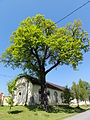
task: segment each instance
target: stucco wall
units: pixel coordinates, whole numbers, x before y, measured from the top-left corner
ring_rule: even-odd
[[[27,99],[27,104],[26,102],[27,105],[40,104],[39,95],[39,91],[41,87],[40,86],[40,85],[33,84],[35,85],[33,85],[29,80],[29,83],[28,83],[26,78],[24,77],[19,79],[18,80],[16,84],[17,87],[18,85],[18,87],[14,92],[15,95],[14,100],[14,105],[25,105],[26,100],[26,96],[28,96]],[[50,93],[50,96],[48,96],[49,104],[56,105],[57,104],[61,104],[62,103],[61,96],[61,91],[49,88],[48,89]],[[58,96],[57,97],[58,99],[58,103],[56,103],[55,96],[55,90],[57,92]]]
[[[4,106],[8,106],[8,104],[9,96],[3,96],[3,104]]]
[[[53,104],[51,105],[55,104],[53,105],[60,104],[62,103],[61,95],[61,91],[53,89],[48,88],[49,92],[50,91],[49,104]],[[58,101],[58,103],[56,103],[55,96],[55,92],[57,92],[58,96],[57,95]]]
[[[29,104],[29,99],[32,94],[31,91],[32,93],[32,83],[30,82],[28,83],[26,78],[22,77],[24,78],[21,78],[17,81],[16,86],[18,86],[16,90],[14,92],[15,97],[14,98],[14,105],[25,105],[26,100],[26,97],[28,93],[27,103],[26,104]]]
[[[77,105],[77,100],[75,99],[71,101],[72,106],[73,105]],[[85,105],[85,101],[80,101],[79,99],[79,105]],[[88,99],[86,102],[87,105],[90,105],[90,101]]]
[[[48,95],[49,104],[53,105],[54,103],[54,105],[59,104],[63,103],[62,102],[61,97],[61,91],[49,88],[48,87],[47,92],[49,89],[50,95],[49,97]],[[40,104],[39,97],[39,91],[41,87],[38,85],[33,85],[33,90],[32,94],[34,97],[34,102],[38,104]],[[57,95],[58,101],[58,103],[56,103],[55,96],[55,94],[53,93],[57,92],[58,96]]]

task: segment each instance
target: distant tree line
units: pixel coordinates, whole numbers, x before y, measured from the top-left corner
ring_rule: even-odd
[[[79,106],[79,101],[85,101],[86,106],[87,105],[86,101],[89,100],[90,102],[90,84],[88,82],[84,81],[83,81],[80,79],[78,84],[77,85],[74,81],[72,87],[70,88],[67,87],[69,86],[66,86],[64,92],[61,94],[62,102],[67,104],[70,105],[71,101],[71,100],[76,99],[78,108]]]

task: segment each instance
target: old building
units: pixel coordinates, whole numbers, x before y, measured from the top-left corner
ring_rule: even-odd
[[[2,105],[3,97],[3,93],[0,93],[0,105]]]
[[[27,104],[28,105],[40,104],[41,90],[40,91],[41,86],[40,88],[40,83],[38,79],[30,77],[20,76],[17,78],[17,80],[16,84],[17,88],[14,92],[14,105],[23,105]],[[61,95],[62,91],[63,93],[64,87],[59,86],[48,82],[47,83],[48,99],[49,104],[53,105],[57,104],[61,104],[62,102]]]

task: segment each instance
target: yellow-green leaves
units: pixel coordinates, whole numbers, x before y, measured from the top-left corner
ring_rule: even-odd
[[[23,69],[35,74],[35,75],[39,75],[41,70],[46,68],[46,65],[51,64],[53,67],[55,64],[55,67],[60,64],[65,64],[69,65],[70,63],[75,69],[79,63],[83,58],[83,53],[88,51],[89,49],[89,43],[88,36],[87,32],[83,30],[81,26],[82,24],[80,20],[75,20],[73,24],[68,24],[64,27],[58,28],[55,24],[55,23],[48,19],[45,19],[43,15],[37,14],[36,16],[32,18],[28,17],[28,18],[23,20],[19,26],[16,31],[13,32],[10,38],[11,45],[4,53],[1,57],[2,57],[2,61],[7,64],[16,67],[20,67]]]

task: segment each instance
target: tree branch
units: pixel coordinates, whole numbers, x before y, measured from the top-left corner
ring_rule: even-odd
[[[44,65],[47,53],[48,48],[49,47],[45,46],[45,50],[44,55],[42,62],[43,67]]]
[[[52,53],[50,50],[49,53],[47,57],[45,58],[48,59]]]
[[[36,58],[38,62],[40,68],[41,70],[41,62],[38,55],[37,49],[34,49],[35,51]]]
[[[59,59],[56,64],[55,64],[50,68],[47,70],[46,70],[45,74],[46,74],[52,70],[53,69],[60,64],[60,63]]]

